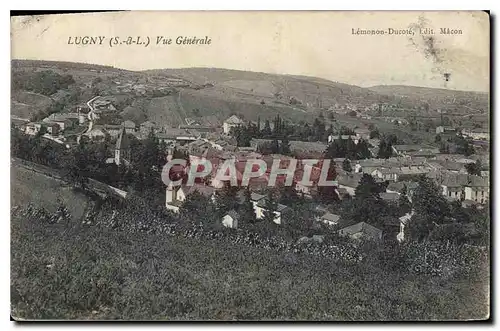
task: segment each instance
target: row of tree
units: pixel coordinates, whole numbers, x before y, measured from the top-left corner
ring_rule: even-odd
[[[312,124],[303,122],[298,124],[294,124],[288,121],[283,120],[281,116],[277,115],[272,121],[266,120],[261,128],[261,122],[259,117],[256,124],[250,122],[245,125],[240,126],[233,129],[232,134],[236,139],[238,146],[246,147],[250,146],[250,142],[253,138],[260,139],[275,139],[280,140],[286,138],[290,140],[305,141],[317,141],[326,142],[331,134],[351,135],[355,133],[350,128],[342,127],[337,133],[332,124],[328,128],[324,117],[321,113]]]
[[[62,75],[50,70],[34,72],[14,72],[12,75],[12,86],[14,90],[25,90],[49,96],[61,89],[66,89],[75,82],[71,75]]]

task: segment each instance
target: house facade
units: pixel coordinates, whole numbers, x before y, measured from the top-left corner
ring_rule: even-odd
[[[239,216],[239,214],[234,210],[230,210],[222,219],[222,224],[224,227],[233,228],[238,228]]]
[[[42,123],[38,122],[31,122],[25,125],[25,133],[29,135],[35,135],[39,133],[44,125]]]
[[[480,128],[476,128],[472,129],[463,129],[461,133],[462,133],[463,136],[469,137],[476,140],[489,140],[490,138],[490,134],[488,130]]]
[[[233,128],[237,127],[244,124],[243,120],[242,120],[238,117],[235,115],[233,115],[227,119],[223,122],[223,131],[225,134],[229,134]]]

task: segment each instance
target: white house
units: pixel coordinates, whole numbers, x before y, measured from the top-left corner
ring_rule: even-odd
[[[235,115],[232,115],[232,116],[225,120],[223,124],[223,131],[225,134],[229,134],[232,128],[237,127],[244,124],[243,120],[242,120]]]
[[[411,213],[408,213],[401,217],[399,219],[400,226],[400,230],[398,234],[397,235],[397,239],[400,243],[404,241],[405,239],[405,231],[409,222],[414,214],[414,212],[412,209]]]
[[[253,207],[255,213],[257,218],[261,218],[257,215],[258,210],[257,203],[262,200],[267,196],[251,192],[251,200]]]
[[[35,122],[31,122],[31,123],[26,124],[25,129],[25,133],[29,135],[34,135],[38,134],[41,130],[43,125],[42,124],[42,123]]]
[[[360,139],[357,135],[334,135],[332,134],[328,136],[328,143],[330,143],[334,141],[335,140],[348,140],[350,139],[357,145]]]
[[[442,195],[449,198],[450,199],[458,200],[462,200],[464,197],[464,191],[462,185],[459,183],[450,181],[446,181],[441,185],[442,189]]]
[[[398,168],[386,168],[380,167],[372,172],[371,175],[376,178],[389,181],[398,181],[398,176],[400,173],[400,169]]]
[[[452,127],[448,126],[440,126],[436,127],[436,134],[449,133],[456,133],[456,129]]]
[[[238,227],[239,215],[235,210],[231,210],[223,217],[222,221],[222,225],[229,228],[236,228]]]
[[[254,208],[255,213],[257,219],[262,219],[266,210],[266,199],[262,197],[257,203]],[[277,205],[277,209],[278,210],[274,211],[275,217],[273,221],[274,223],[278,224],[282,224],[284,220],[283,221],[282,215],[286,212],[287,208],[287,206],[278,203]],[[252,202],[253,204],[253,199]]]
[[[489,198],[489,188],[490,184],[488,178],[483,178],[476,176],[470,176],[468,183],[464,187],[464,199],[474,201],[483,204],[487,202]]]
[[[462,133],[463,136],[466,136],[476,140],[489,140],[490,136],[490,132],[486,129],[479,128],[475,128],[473,129],[463,129],[461,133]]]

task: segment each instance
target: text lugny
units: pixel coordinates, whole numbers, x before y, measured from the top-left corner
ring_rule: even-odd
[[[152,37],[148,36],[130,36],[124,37],[114,36],[110,37],[102,36],[70,36],[68,39],[67,44],[72,45],[104,45],[108,44],[109,46],[126,45],[140,45],[149,46],[151,43],[155,45],[209,45],[212,43],[212,39],[207,36],[202,37],[190,36],[178,36],[174,38],[163,36],[156,36]]]

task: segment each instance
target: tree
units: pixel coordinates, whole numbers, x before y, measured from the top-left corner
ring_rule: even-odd
[[[377,158],[388,158],[387,153],[388,147],[387,149],[387,144],[385,140],[386,139],[381,139],[379,143],[379,148],[377,156]]]
[[[356,189],[354,198],[350,201],[343,202],[342,213],[341,212],[343,218],[350,219],[359,222],[365,222],[384,230],[386,226],[385,221],[391,215],[391,211],[387,203],[380,198],[380,193],[386,190],[384,186],[376,182],[371,175],[364,174],[361,179]]]
[[[456,153],[461,154],[462,154],[466,156],[470,156],[470,155],[474,154],[474,149],[470,141],[462,136],[455,136],[453,141],[457,147]]]
[[[374,129],[370,129],[370,136],[369,134],[370,139],[380,138],[380,133],[378,129],[376,128],[372,128]]]
[[[407,192],[407,188],[405,184],[402,189],[401,193],[398,200],[398,206],[400,210],[401,215],[403,215],[410,212],[411,210],[411,204],[408,197]]]
[[[249,147],[251,142],[252,137],[251,136],[247,127],[241,126],[240,126],[233,128],[231,131],[232,135],[236,138],[238,148],[239,147]]]
[[[283,138],[279,147],[279,153],[285,155],[290,155],[291,153],[291,149],[290,144],[288,140],[289,139]]]
[[[440,153],[445,154],[449,154],[450,152],[449,144],[445,143],[446,142],[441,142],[440,147],[439,149]]]
[[[350,160],[346,158],[347,159],[344,159],[342,166],[343,170],[347,172],[352,172],[352,168]]]
[[[431,179],[424,176],[420,176],[417,182],[418,185],[412,197],[413,205],[416,213],[420,215],[428,224],[441,224],[450,213],[449,212],[448,204],[443,195],[441,195],[439,188]],[[431,225],[424,227],[428,229],[432,227]]]
[[[381,138],[379,145],[379,149],[377,157],[386,159],[391,157],[392,155],[392,145],[394,144],[395,138],[395,137],[391,136],[385,136]]]
[[[241,217],[241,221],[245,224],[251,223],[255,223],[256,219],[256,217],[255,213],[251,199],[251,193],[248,187],[246,187],[244,191],[244,198],[242,204],[241,204],[239,209],[239,213]]]
[[[288,206],[293,205],[299,201],[299,197],[296,190],[294,186],[289,186],[285,185],[280,188],[280,203],[281,203]]]
[[[356,155],[357,159],[366,159],[371,157],[371,152],[369,149],[369,145],[367,141],[363,139],[360,139],[357,145],[355,145]]]
[[[217,212],[220,217],[224,216],[226,213],[232,209],[237,209],[238,205],[238,199],[237,197],[238,187],[230,185],[231,184],[225,181],[223,189],[218,190],[215,194],[215,208]]]
[[[325,134],[326,130],[324,119],[316,118],[313,123],[312,127],[314,140],[317,141],[322,141]]]
[[[189,220],[197,222],[202,222],[206,224],[213,225],[218,219],[217,215],[214,211],[214,207],[210,199],[197,191],[194,191],[187,196],[186,199],[180,208],[180,211],[182,215],[186,216]]]
[[[360,199],[364,199],[372,197],[373,198],[380,199],[380,193],[384,191],[384,189],[382,185],[376,182],[374,178],[370,175],[365,173],[361,178],[359,183],[355,190],[355,197]]]
[[[318,196],[321,202],[329,204],[340,199],[337,193],[337,188],[334,186],[326,186],[318,185],[317,190]],[[335,164],[332,159],[330,161],[329,167],[327,171],[326,181],[330,182],[336,179],[337,174],[335,168]],[[323,167],[323,163],[320,166],[321,169]]]
[[[482,165],[480,160],[478,160],[474,163],[469,163],[465,165],[466,171],[467,169],[468,174],[480,176],[481,174]]]
[[[264,127],[261,132],[263,137],[268,137],[272,135],[272,131],[271,129],[269,120],[266,120],[264,126]]]

